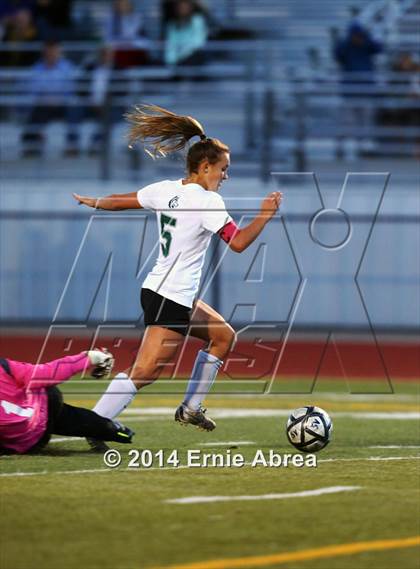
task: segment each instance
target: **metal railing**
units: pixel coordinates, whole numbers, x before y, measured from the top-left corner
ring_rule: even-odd
[[[374,77],[357,74],[333,74],[328,78],[295,79],[289,82],[287,94],[281,91],[279,83],[273,82],[265,88],[263,105],[262,136],[261,178],[267,181],[278,159],[280,147],[284,158],[285,152],[289,157],[289,163],[294,171],[301,172],[307,170],[311,147],[321,147],[330,141],[330,156],[342,159],[346,158],[344,148],[347,141],[352,141],[353,153],[368,156],[383,156],[414,159],[420,147],[420,74],[382,73]]]
[[[267,180],[272,169],[276,167],[280,155],[296,171],[305,171],[311,155],[311,147],[328,143],[338,158],[345,159],[344,147],[349,139],[356,147],[361,140],[364,146],[363,152],[378,155],[401,157],[413,157],[420,140],[419,116],[420,112],[420,74],[378,73],[373,80],[372,75],[310,74],[280,79],[267,73],[268,62],[266,47],[260,52],[256,51],[253,57],[230,63],[170,68],[155,66],[117,71],[108,71],[99,103],[92,98],[92,72],[76,70],[74,76],[63,82],[62,105],[78,109],[78,121],[93,120],[101,132],[101,145],[98,153],[99,175],[103,180],[111,178],[112,131],[116,122],[120,121],[124,110],[134,103],[151,100],[174,107],[182,101],[184,107],[199,108],[200,120],[210,125],[216,114],[225,124],[227,129],[234,128],[235,137],[240,143],[235,150],[235,159],[240,162],[242,157],[249,163],[249,153],[262,180]],[[27,70],[0,70],[0,118],[5,123],[10,122],[19,130],[27,129],[30,111],[37,105],[50,105],[27,91],[32,72]]]

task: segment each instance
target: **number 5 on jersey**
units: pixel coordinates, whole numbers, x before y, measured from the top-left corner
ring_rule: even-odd
[[[161,244],[161,248],[163,256],[166,257],[169,255],[170,248],[172,240],[172,235],[168,228],[175,227],[177,222],[178,221],[174,218],[166,215],[162,213],[160,217],[161,233],[161,237],[163,241]]]

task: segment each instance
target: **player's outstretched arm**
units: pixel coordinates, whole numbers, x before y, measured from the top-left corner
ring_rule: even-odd
[[[78,201],[79,205],[85,205],[92,208],[105,210],[116,211],[134,209],[142,209],[137,198],[137,192],[131,192],[133,193],[121,194],[115,194],[100,198],[94,198],[78,195],[80,194],[73,193],[73,197]]]
[[[44,364],[33,364],[11,360],[8,360],[11,370],[11,374],[20,386],[30,386],[34,388],[46,387],[66,381],[76,374],[89,370],[94,377],[103,377],[111,372],[114,362],[114,358],[106,349],[95,349],[79,353],[74,355],[62,357]]]
[[[259,235],[265,226],[276,213],[281,203],[283,197],[281,192],[272,192],[262,201],[260,212],[249,225],[239,230],[233,237],[229,243],[229,247],[236,252],[243,252]]]

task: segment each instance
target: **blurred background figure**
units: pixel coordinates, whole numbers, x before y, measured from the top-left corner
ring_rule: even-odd
[[[319,49],[315,47],[309,47],[305,52],[306,57],[305,64],[301,65],[297,72],[296,76],[304,80],[306,87],[315,88],[321,83],[327,80],[328,76],[325,68],[325,64],[323,60],[322,55]]]
[[[344,39],[338,39],[334,46],[334,57],[341,71],[342,94],[343,98],[348,100],[346,111],[344,118],[348,125],[357,124],[360,129],[360,139],[354,151],[357,152],[361,151],[370,152],[372,148],[371,127],[376,119],[371,107],[367,102],[368,98],[374,96],[375,86],[375,56],[383,51],[383,46],[371,36],[370,32],[353,19],[348,28]],[[342,138],[338,136],[337,157],[341,158],[343,154],[342,144]],[[355,102],[353,98],[358,98],[360,102]],[[352,97],[354,101],[349,101]]]
[[[204,63],[206,58],[203,49],[207,41],[209,30],[202,8],[191,0],[177,0],[174,2],[166,4],[166,21],[164,37],[165,43],[164,61],[166,65],[198,65]]]
[[[99,48],[94,56],[85,61],[83,67],[89,78],[88,85],[88,92],[82,94],[88,97],[87,116],[95,119],[95,126],[90,138],[88,152],[91,156],[99,154],[103,148],[105,137],[105,131],[110,124],[114,124],[123,115],[124,107],[118,102],[118,98],[124,99],[126,92],[124,87],[125,83],[121,84],[113,72],[115,64],[115,53],[112,47],[108,45],[104,45]]]
[[[121,69],[143,65],[149,62],[149,41],[144,32],[144,23],[142,15],[134,10],[133,3],[129,0],[114,0],[111,10],[104,23],[101,34],[103,41],[113,46],[115,52],[114,57],[115,67]]]
[[[7,24],[9,20],[19,9],[26,8],[32,10],[34,0],[1,0],[0,5],[0,39],[3,37],[2,34],[4,32],[4,28]]]
[[[177,18],[178,5],[178,0],[161,0],[160,7],[160,35],[161,39],[165,39],[166,28],[168,24]],[[206,4],[198,0],[191,0],[194,14],[201,14],[204,18],[212,36],[213,36],[215,31],[219,29],[218,18],[209,9]]]
[[[383,126],[400,127],[399,142],[415,146],[412,153],[418,157],[419,153],[420,136],[411,137],[406,135],[409,131],[401,127],[411,128],[420,126],[420,63],[408,52],[401,52],[394,60],[391,65],[392,74],[388,84],[395,92],[393,97],[400,102],[393,107],[381,110],[379,117],[380,124]]]
[[[78,69],[62,55],[60,44],[54,41],[45,43],[41,60],[34,65],[26,88],[28,93],[33,99],[33,103],[26,126],[22,134],[22,142],[23,152],[25,156],[42,154],[45,138],[43,127],[50,121],[64,118],[67,124],[66,144],[65,155],[76,155],[79,150],[78,143],[79,139],[78,130],[78,125],[80,118],[80,110],[75,104],[76,93],[75,88],[75,80]]]
[[[9,13],[5,21],[3,33],[3,41],[7,43],[16,43],[19,47],[28,42],[33,42],[39,40],[39,34],[31,10],[26,7],[20,7],[15,12]],[[18,49],[12,51],[5,52],[1,60],[1,66],[19,67],[23,67],[31,65],[36,61],[38,52]]]
[[[334,47],[334,56],[341,70],[344,74],[345,81],[347,73],[358,73],[358,78],[354,77],[346,80],[354,83],[359,81],[366,82],[372,82],[375,69],[375,56],[384,49],[381,43],[373,39],[369,31],[357,23],[352,23],[349,27],[345,38],[338,41]]]

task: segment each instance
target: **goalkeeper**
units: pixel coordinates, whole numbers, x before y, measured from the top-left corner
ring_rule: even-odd
[[[122,443],[130,443],[134,432],[119,423],[102,417],[90,410],[69,405],[64,403],[62,394],[56,385],[69,379],[74,375],[88,370],[95,378],[110,374],[114,361],[112,355],[105,350],[94,349],[89,351],[65,357],[43,364],[36,365],[0,358],[0,452],[7,454],[37,452],[47,445],[52,434],[69,436],[92,437],[106,441],[114,441]]]

